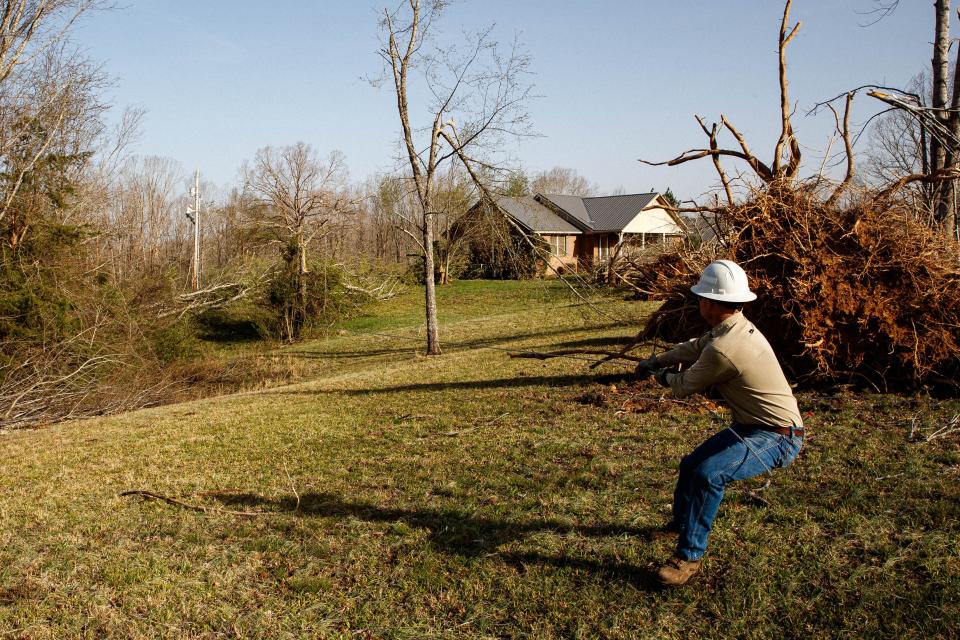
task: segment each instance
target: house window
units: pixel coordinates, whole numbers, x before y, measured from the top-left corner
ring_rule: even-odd
[[[562,236],[558,235],[556,236],[548,236],[547,239],[550,245],[550,253],[555,256],[560,257],[564,257],[568,255],[567,236]]]
[[[599,260],[607,260],[610,255],[610,235],[602,235],[597,239],[598,257]]]

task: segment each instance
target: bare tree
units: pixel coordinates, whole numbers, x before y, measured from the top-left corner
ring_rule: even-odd
[[[77,19],[88,10],[107,6],[102,0],[0,0],[0,116],[3,120],[3,134],[0,138],[0,156],[6,165],[6,172],[9,176],[0,206],[0,223],[8,216],[26,177],[43,158],[48,156],[50,145],[69,137],[73,130],[64,123],[81,124],[78,131],[86,136],[89,123],[98,121],[99,113],[90,114],[90,98],[92,85],[102,82],[103,76],[77,54],[65,52],[64,41],[67,33]],[[19,126],[28,137],[33,133],[34,146],[29,149],[14,148],[20,141]],[[21,77],[14,87],[8,86],[19,70],[30,66],[26,81]],[[77,108],[86,108],[88,113],[77,113]],[[42,135],[35,135],[38,129],[45,131]]]
[[[65,201],[89,166],[89,160],[97,138],[103,133],[102,115],[106,110],[98,95],[106,82],[101,72],[86,59],[57,47],[47,49],[42,56],[21,67],[0,86],[0,224],[6,244],[13,249],[22,242],[36,222],[66,208]]]
[[[82,14],[92,9],[107,6],[104,2],[97,0],[0,0],[0,83],[6,80],[17,67],[28,62],[63,40],[68,31]]]
[[[178,201],[180,186],[184,176],[183,168],[173,159],[154,156],[129,158],[115,183],[110,203],[106,210],[113,267],[118,280],[123,281],[129,277],[155,279],[167,268],[186,259],[187,231]]]
[[[265,147],[257,151],[252,165],[245,170],[245,190],[263,205],[255,224],[273,234],[274,241],[287,245],[292,263],[296,265],[297,305],[292,319],[293,335],[298,334],[304,323],[307,295],[308,252],[312,243],[325,232],[332,217],[346,208],[347,202],[342,192],[346,175],[346,167],[343,154],[337,151],[331,152],[326,160],[320,160],[312,146],[302,142],[281,148]]]
[[[894,183],[904,175],[929,174],[929,162],[926,130],[910,112],[902,109],[890,108],[878,114],[870,132],[870,138],[864,177],[870,184],[880,187]],[[935,224],[935,213],[931,206],[932,200],[932,185],[916,182],[903,189],[901,196],[909,200],[912,208],[918,212],[918,218],[931,225]],[[919,106],[924,104],[923,96],[930,94],[929,75],[922,73],[916,76],[907,87],[907,91],[915,96]]]
[[[536,193],[587,196],[591,196],[597,194],[597,188],[593,184],[574,169],[563,167],[556,167],[536,174],[531,182],[531,190]]]
[[[897,178],[885,192],[897,191],[908,185],[923,184],[922,188],[928,195],[928,206],[932,213],[933,223],[940,226],[949,238],[958,238],[957,203],[957,176],[960,172],[960,72],[960,55],[956,59],[951,89],[949,62],[951,7],[950,0],[934,0],[934,31],[928,106],[924,97],[927,91],[905,91],[884,87],[873,90],[869,94],[885,103],[908,118],[912,118],[919,129],[921,167],[920,172],[904,174]],[[877,17],[871,24],[891,14],[900,5],[898,0],[878,1],[873,12]],[[885,131],[881,130],[882,144],[889,146],[891,129],[888,125]],[[906,130],[904,126],[894,126],[893,129]]]
[[[668,161],[658,162],[640,161],[653,166],[674,166],[707,157],[712,158],[728,198],[732,198],[729,183],[720,163],[722,157],[736,158],[746,163],[763,183],[791,183],[796,177],[801,163],[801,149],[793,131],[791,119],[792,109],[790,102],[787,73],[786,48],[799,31],[800,23],[789,26],[792,0],[785,0],[778,40],[781,132],[774,149],[772,161],[768,164],[760,161],[750,148],[742,134],[724,115],[720,115],[720,124],[714,124],[709,130],[700,117],[695,118],[709,140],[709,148],[691,149]],[[719,147],[717,137],[721,124],[737,142],[739,149],[730,149]],[[844,188],[852,176],[848,176],[838,189]]]
[[[387,262],[402,263],[408,248],[409,239],[401,230],[404,218],[411,218],[402,214],[404,194],[403,179],[393,176],[380,176],[372,181],[367,189],[369,194],[371,223],[373,227],[373,254],[377,259]]]
[[[425,286],[425,308],[428,356],[441,354],[434,279],[435,259],[434,253],[436,204],[435,197],[438,172],[445,162],[456,160],[479,167],[495,168],[489,157],[504,137],[529,134],[528,118],[523,105],[530,95],[531,87],[525,80],[530,60],[514,46],[506,56],[501,55],[489,29],[465,38],[465,48],[428,46],[434,22],[447,4],[442,0],[407,0],[394,11],[384,10],[380,24],[384,42],[380,51],[395,93],[402,132],[403,146],[417,203],[416,215],[406,221],[415,232],[407,232],[422,252]],[[419,70],[431,100],[426,108],[429,113],[429,123],[421,129],[414,127],[409,104],[410,71]],[[471,177],[481,175],[481,171],[470,171]]]

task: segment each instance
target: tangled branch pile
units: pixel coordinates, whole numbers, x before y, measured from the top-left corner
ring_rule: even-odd
[[[924,224],[907,207],[865,197],[844,208],[833,207],[809,191],[776,187],[756,192],[747,202],[722,210],[723,226],[735,229],[720,246],[666,256],[635,276],[636,286],[667,302],[650,320],[641,337],[671,342],[685,339],[704,329],[689,289],[700,269],[713,258],[726,257],[745,267],[760,298],[746,312],[768,338],[794,378],[806,385],[858,380],[881,390],[909,390],[924,386],[957,389],[960,364],[960,266],[954,244]]]
[[[956,394],[960,388],[960,251],[951,234],[930,226],[928,216],[898,194],[909,183],[929,184],[934,195],[945,190],[936,186],[958,180],[959,167],[930,165],[930,171],[901,177],[890,184],[856,192],[850,113],[856,89],[819,105],[833,112],[838,137],[843,140],[847,166],[843,179],[834,184],[820,176],[804,181],[798,179],[801,149],[792,126],[785,51],[801,25],[788,26],[792,0],[785,0],[779,35],[779,64],[781,132],[769,165],[753,154],[742,135],[724,115],[710,127],[698,116],[697,121],[709,141],[709,148],[689,150],[670,160],[645,164],[674,166],[703,158],[711,158],[726,196],[726,204],[693,209],[712,212],[716,241],[644,264],[634,264],[632,273],[622,275],[642,297],[667,301],[651,319],[637,340],[680,341],[705,330],[689,288],[698,274],[712,259],[725,258],[739,262],[747,272],[760,299],[748,307],[747,314],[768,338],[791,376],[805,386],[853,381],[883,391],[907,391],[925,387]],[[755,180],[745,198],[738,201],[720,158],[733,158],[748,164]],[[721,132],[730,133],[739,148],[722,148],[717,141]],[[832,103],[843,100],[842,116]],[[929,118],[919,124],[924,131]]]

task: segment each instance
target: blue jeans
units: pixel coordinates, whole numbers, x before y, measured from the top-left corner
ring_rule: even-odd
[[[733,425],[736,434],[727,428],[711,437],[682,459],[673,504],[673,524],[680,532],[676,556],[686,560],[698,560],[706,551],[708,538],[727,484],[732,481],[750,478],[774,468],[786,467],[795,459],[804,441],[800,435],[791,437],[760,429]]]

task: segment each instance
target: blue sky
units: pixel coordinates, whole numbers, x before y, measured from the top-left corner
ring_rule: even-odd
[[[509,43],[517,35],[532,58],[533,80],[538,97],[528,107],[538,137],[516,143],[510,153],[529,172],[556,166],[572,167],[606,191],[623,188],[630,192],[670,187],[683,198],[698,197],[716,183],[709,160],[669,169],[642,166],[636,158],[665,159],[706,142],[692,116],[699,113],[712,122],[723,112],[740,128],[759,157],[768,161],[778,132],[777,39],[782,3],[776,0],[682,1],[464,0],[450,7],[440,25],[445,39],[495,23],[498,40]],[[239,166],[261,146],[309,142],[323,155],[336,148],[345,154],[353,180],[393,168],[399,124],[389,87],[374,88],[366,79],[381,72],[377,19],[382,3],[356,1],[134,0],[124,9],[90,15],[75,31],[75,41],[116,80],[111,96],[119,111],[127,104],[147,109],[137,153],[175,158],[189,171],[198,166],[206,179],[226,188],[237,183]],[[929,67],[933,16],[932,2],[902,2],[898,11],[877,25],[863,28],[874,0],[795,0],[792,18],[804,22],[789,50],[791,96],[799,108],[794,124],[813,173],[833,125],[829,115],[809,119],[802,114],[815,103],[862,84],[906,85],[912,76]],[[878,109],[872,98],[860,94],[854,119],[861,121]]]

